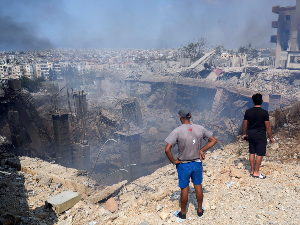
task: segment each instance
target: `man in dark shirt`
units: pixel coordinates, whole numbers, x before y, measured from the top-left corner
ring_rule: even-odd
[[[267,177],[258,172],[264,155],[265,157],[266,151],[266,146],[267,144],[266,131],[272,144],[273,142],[272,133],[270,124],[269,119],[269,115],[267,111],[261,108],[262,101],[262,95],[258,93],[252,96],[254,106],[246,111],[244,116],[243,131],[244,140],[247,138],[246,131],[248,135],[249,147],[249,159],[251,167],[251,171],[250,175],[256,178],[263,179]],[[255,154],[257,155],[255,159]],[[254,165],[255,162],[255,167]]]
[[[190,121],[192,115],[190,110],[186,108],[179,110],[178,114],[182,125],[173,130],[170,134],[165,140],[167,144],[165,148],[165,152],[167,156],[171,163],[176,164],[178,174],[179,182],[179,186],[181,189],[181,210],[174,213],[177,218],[180,222],[184,221],[186,218],[186,208],[188,200],[188,195],[190,179],[191,178],[195,188],[198,205],[197,213],[198,217],[202,217],[204,212],[202,205],[203,200],[202,181],[202,162],[205,157],[204,152],[215,145],[218,141],[213,137],[213,133],[209,131],[202,126],[196,124],[192,124]],[[175,160],[172,155],[171,148],[177,144],[178,146],[178,158]],[[202,139],[207,140],[207,144],[201,148]]]

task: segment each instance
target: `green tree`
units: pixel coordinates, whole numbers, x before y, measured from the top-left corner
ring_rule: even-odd
[[[219,45],[215,46],[216,55],[221,55],[222,52],[225,51],[224,46],[222,45]]]
[[[248,53],[248,49],[246,47],[240,46],[238,50],[239,53],[243,54],[244,53]]]
[[[256,49],[252,48],[252,44],[250,42],[248,45],[248,48],[244,46],[240,46],[238,50],[238,52],[242,54],[242,53],[246,53],[250,59],[254,59],[258,57],[259,55],[259,51]]]
[[[192,60],[193,62],[199,59],[204,55],[204,50],[206,46],[207,48],[207,42],[205,38],[201,37],[198,41],[194,41],[190,42],[187,46],[182,46],[179,50],[180,56],[186,58],[191,58],[191,62]]]

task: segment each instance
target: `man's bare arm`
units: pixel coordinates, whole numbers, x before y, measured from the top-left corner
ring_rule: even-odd
[[[267,133],[272,144],[274,141],[272,135],[271,126],[269,121],[265,121],[265,125]]]
[[[249,121],[245,120],[243,122],[243,135],[245,138],[246,135],[248,122]]]
[[[176,164],[176,165],[180,163],[182,162],[177,159],[175,160],[173,156],[171,151],[172,145],[168,143],[167,144],[165,148],[165,152],[169,160],[172,164]]]
[[[201,163],[203,159],[204,161],[205,157],[204,152],[214,146],[217,142],[217,141],[214,136],[211,136],[208,140],[207,144],[200,149],[200,159]]]

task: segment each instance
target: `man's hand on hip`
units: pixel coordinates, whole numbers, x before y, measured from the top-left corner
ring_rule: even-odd
[[[200,150],[200,161],[202,162],[205,158],[204,152]]]
[[[183,162],[181,161],[177,158],[175,161],[175,165],[181,164]]]

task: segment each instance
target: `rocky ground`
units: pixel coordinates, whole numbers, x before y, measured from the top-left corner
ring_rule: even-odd
[[[268,146],[268,153],[260,170],[268,177],[263,180],[249,176],[248,149],[247,144],[241,141],[235,142],[211,153],[207,152],[204,164],[204,179],[203,183],[205,215],[200,220],[196,215],[196,204],[195,192],[191,184],[189,198],[187,220],[184,224],[300,224],[298,213],[300,209],[300,190],[299,155],[289,161],[273,161],[272,155],[274,151],[278,151],[276,143]],[[87,196],[69,210],[59,215],[52,211],[43,208],[44,202],[52,196],[70,188],[66,183],[56,182],[44,175],[35,175],[18,171],[8,166],[1,167],[1,203],[0,210],[2,215],[9,215],[16,221],[23,224],[56,224],[60,225],[73,224],[173,224],[177,224],[176,218],[172,215],[175,211],[180,209],[180,190],[175,166],[171,164],[157,170],[152,174],[141,178],[128,185],[121,188],[119,192],[109,199],[95,204]]]

